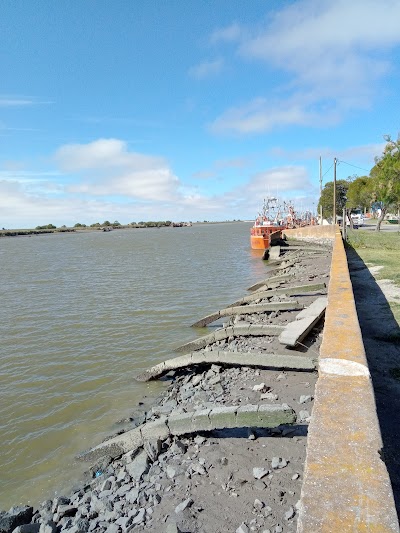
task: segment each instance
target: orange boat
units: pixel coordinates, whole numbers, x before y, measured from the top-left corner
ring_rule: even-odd
[[[268,250],[274,240],[279,240],[281,237],[281,231],[287,227],[283,219],[280,218],[280,210],[276,198],[275,197],[264,199],[262,210],[258,217],[256,218],[251,230],[250,240],[252,249]]]

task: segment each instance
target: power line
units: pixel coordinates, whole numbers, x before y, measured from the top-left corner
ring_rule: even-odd
[[[333,163],[330,168],[323,174],[322,178],[332,169],[333,165]]]
[[[369,172],[369,170],[362,168],[346,162],[341,160],[337,162],[342,163],[343,163],[355,168],[362,170],[366,172]]]

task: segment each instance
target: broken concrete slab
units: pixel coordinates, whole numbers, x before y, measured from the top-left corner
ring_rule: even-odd
[[[232,336],[232,337],[241,336],[268,336],[279,335],[283,330],[285,326],[273,325],[255,325],[235,325],[234,327],[222,328],[208,335],[199,338],[176,348],[175,351],[186,353],[193,351],[200,350],[206,346],[215,342],[218,340],[222,340]]]
[[[327,304],[327,297],[321,297],[319,298],[318,298],[309,306],[302,311],[296,316],[296,320],[299,320],[308,317],[315,316],[319,316],[325,311]]]
[[[148,381],[155,379],[172,370],[198,365],[210,365],[215,364],[231,366],[244,366],[264,368],[270,368],[282,370],[289,370],[312,371],[316,369],[316,362],[312,357],[295,355],[258,353],[250,352],[213,351],[209,352],[199,351],[174,358],[154,366],[148,369],[135,378],[139,381]]]
[[[302,341],[324,314],[327,304],[327,297],[321,297],[316,300],[306,309],[297,315],[296,320],[287,325],[282,333],[279,337],[279,342],[287,346],[293,346]]]
[[[282,282],[288,280],[294,276],[294,274],[292,273],[289,273],[280,275],[274,276],[272,276],[261,281],[247,288],[248,292],[249,291],[257,290],[259,287],[266,286],[271,286],[271,284],[278,283],[280,284]]]
[[[260,313],[284,310],[291,310],[302,309],[304,306],[293,299],[292,301],[282,302],[272,302],[268,303],[238,306],[230,306],[217,312],[202,318],[191,326],[193,327],[203,327],[223,317],[227,316],[247,314]]]
[[[293,424],[296,419],[296,412],[287,405],[263,405],[227,406],[216,407],[211,410],[205,410],[188,413],[176,413],[167,417],[165,421],[169,431],[168,436],[172,435],[177,436],[211,430],[253,427],[273,428],[283,424]],[[143,447],[143,440],[137,439],[137,435],[149,433],[146,428],[149,422],[139,427],[117,436],[112,439],[114,446],[109,447],[109,440],[79,455],[78,459],[86,461],[93,461],[105,456],[115,458],[129,451],[135,451]],[[141,465],[147,462],[147,456],[145,452],[138,456]],[[164,428],[160,428],[159,440],[165,440]],[[154,425],[152,432],[153,438],[157,438]]]
[[[244,304],[258,299],[262,299],[284,294],[288,296],[304,294],[304,293],[311,292],[323,291],[327,288],[325,283],[313,283],[315,284],[310,284],[292,287],[286,287],[273,289],[259,290],[256,291],[251,294],[244,297],[226,307],[232,307]]]
[[[140,426],[125,433],[110,439],[102,443],[97,446],[83,452],[77,456],[77,459],[88,461],[95,461],[100,458],[105,457],[115,458],[129,451],[135,450],[143,446],[143,439]]]

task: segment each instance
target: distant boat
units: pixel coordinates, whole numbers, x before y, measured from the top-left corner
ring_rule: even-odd
[[[270,247],[272,242],[281,238],[281,231],[287,227],[285,220],[281,217],[281,213],[277,198],[271,197],[264,200],[261,212],[256,218],[254,223],[250,231],[250,238],[251,248],[254,249],[268,250]]]

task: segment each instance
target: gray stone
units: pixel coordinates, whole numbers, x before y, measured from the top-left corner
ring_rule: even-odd
[[[253,470],[253,475],[255,479],[259,480],[269,474],[269,470],[262,467],[254,467]]]
[[[288,463],[286,459],[277,457],[273,457],[271,463],[272,470],[273,469],[281,469],[287,466]]]
[[[193,500],[191,498],[187,498],[187,499],[180,503],[175,509],[175,513],[178,514],[182,512],[193,504]]]
[[[123,466],[118,472],[116,481],[118,482],[127,480],[128,476],[126,469]],[[129,463],[133,462],[132,461],[132,459],[129,459]]]
[[[0,533],[10,533],[17,527],[21,525],[30,523],[33,515],[33,508],[28,506],[15,506],[10,509],[9,512],[0,512]]]
[[[110,490],[112,486],[112,483],[110,479],[106,479],[101,486],[101,492],[106,490]]]
[[[289,520],[293,519],[295,515],[295,511],[293,507],[291,506],[287,512],[286,512],[284,516],[285,520]]]
[[[306,410],[301,410],[298,415],[297,420],[299,422],[309,422],[310,418],[310,413]]]
[[[40,526],[39,533],[55,533],[56,531],[56,524],[52,521],[45,521],[47,522],[43,522]]]
[[[166,471],[167,476],[169,479],[173,479],[176,475],[176,470],[170,465],[168,465]]]
[[[256,499],[253,505],[255,509],[261,511],[264,507],[265,506],[263,502],[262,502],[258,499]]]
[[[139,495],[139,489],[137,488],[131,488],[131,490],[130,490],[126,493],[125,498],[127,502],[132,504],[136,503],[137,500]]]
[[[245,523],[243,523],[236,529],[236,533],[249,533],[250,529],[249,528]]]
[[[299,400],[299,404],[302,404],[310,402],[312,400],[312,396],[310,395],[301,395]]]
[[[159,439],[145,441],[143,447],[149,459],[153,462],[157,459],[161,451],[162,441]]]
[[[256,480],[253,484],[254,488],[261,491],[265,490],[266,485],[263,481],[259,480]]]
[[[270,392],[263,393],[260,397],[261,400],[265,400],[274,401],[278,400],[278,395],[274,393]]]
[[[266,392],[269,388],[264,382],[253,386],[253,391],[260,392]]]
[[[147,473],[149,469],[149,465],[147,453],[143,449],[135,458],[132,462],[126,466],[126,469],[133,480],[138,481],[142,478],[143,474]]]
[[[123,529],[126,529],[129,525],[132,519],[131,517],[125,516],[120,516],[115,522],[115,524],[119,526]]]
[[[40,524],[38,523],[31,523],[29,524],[24,524],[16,527],[13,531],[13,533],[38,533],[40,528]]]
[[[119,533],[120,529],[120,528],[117,524],[113,523],[109,525],[106,530],[106,533]]]
[[[80,518],[76,520],[75,519],[74,525],[77,529],[77,533],[87,533],[89,530],[89,526],[90,524],[88,520],[84,518]]]
[[[57,496],[53,501],[53,505],[52,509],[53,513],[55,513],[59,505],[68,505],[70,504],[70,500],[68,497],[62,496]]]
[[[214,385],[221,382],[221,376],[219,375],[214,375],[213,377],[208,380],[209,385],[213,386]]]
[[[146,513],[145,509],[141,508],[137,514],[133,519],[132,522],[132,526],[134,526],[142,523],[145,521],[145,517]]]
[[[177,440],[171,445],[170,449],[173,454],[184,454],[186,451],[186,446],[182,441],[178,440]]]
[[[77,507],[70,505],[58,505],[57,509],[57,513],[59,517],[60,520],[64,517],[68,517],[75,516],[77,512]]]
[[[194,387],[201,383],[203,379],[203,375],[201,373],[200,375],[196,375],[192,378],[191,382]]]

